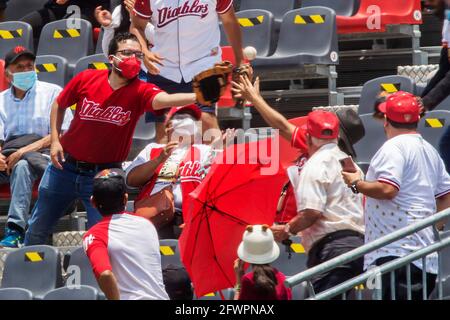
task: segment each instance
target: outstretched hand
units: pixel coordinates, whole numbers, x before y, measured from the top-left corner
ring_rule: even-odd
[[[249,79],[249,78],[241,75],[239,83],[232,80],[232,89],[231,89],[233,93],[235,98],[240,99],[246,100],[252,102],[261,97],[260,90],[260,84],[259,77],[257,77],[253,85]]]

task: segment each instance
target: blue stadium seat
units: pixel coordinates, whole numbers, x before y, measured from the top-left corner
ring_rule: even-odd
[[[170,264],[170,265],[179,266],[183,266],[180,255],[178,243],[178,240],[174,239],[162,239],[164,240],[160,240],[160,245],[161,261],[162,269],[163,269]]]
[[[257,57],[252,63],[256,72],[267,69],[274,69],[291,70],[306,64],[325,65],[334,65],[338,63],[338,47],[336,31],[336,17],[333,10],[323,7],[310,7],[289,11],[284,17],[281,26],[277,47],[274,54],[268,57]]]
[[[38,245],[25,247],[12,251],[7,255],[4,268],[1,288],[22,288],[30,290],[33,294],[34,298],[41,299],[49,291],[62,286],[63,283],[61,271],[61,258],[58,250],[53,247],[45,245]]]
[[[415,91],[415,85],[412,79],[404,76],[393,75],[391,76],[386,76],[377,78],[369,81],[364,84],[361,94],[359,105],[358,114],[364,114],[373,113],[374,109],[374,104],[379,93],[383,91],[387,91],[389,93],[393,93],[397,91],[404,91],[412,93],[416,92]]]
[[[450,111],[450,96],[449,96],[445,99],[439,104],[434,108],[434,112],[436,110],[445,110]]]
[[[98,37],[95,49],[95,54],[104,54],[102,46],[102,41],[104,33],[104,31],[102,27]]]
[[[33,295],[31,291],[26,289],[20,288],[3,288],[5,289],[0,289],[0,300],[31,300],[33,299]]]
[[[221,294],[217,291],[218,292],[213,292],[205,295],[201,297],[196,297],[194,294],[194,300],[222,300],[222,298]],[[230,288],[222,290],[222,294],[225,300],[233,300],[234,296],[234,290],[233,288]]]
[[[383,121],[374,119],[371,114],[365,114],[360,116],[365,128],[365,136],[358,142],[354,146],[355,151],[357,156],[357,163],[370,163],[371,159],[380,148],[386,140],[386,137],[384,132]]]
[[[46,55],[50,54],[62,56],[66,58],[69,64],[69,72],[71,75],[76,63],[80,58],[85,57],[93,53],[93,47],[92,26],[89,21],[81,19],[64,19],[46,24],[42,30],[37,51],[37,55]]]
[[[0,58],[4,59],[5,55],[13,48],[19,45],[24,47],[33,52],[34,51],[33,44],[33,34],[32,27],[28,23],[16,21],[9,21],[0,23]]]
[[[288,277],[296,274],[306,270],[306,266],[307,256],[302,245],[299,237],[291,237],[292,243],[290,247],[290,255],[288,252],[288,248],[283,244],[279,244],[280,248],[280,255],[278,259],[271,263],[272,266],[276,268],[281,272]]]
[[[301,7],[320,6],[326,7],[332,9],[336,12],[336,15],[343,16],[352,16],[358,11],[359,7],[359,0],[301,0]]]
[[[93,272],[91,264],[89,260],[82,247],[78,247],[70,253],[69,265],[67,271],[69,279],[74,272],[80,271],[80,284],[92,287],[98,289],[100,295],[104,295],[98,285],[97,281]],[[71,283],[66,283],[67,286],[74,285]]]
[[[433,110],[435,111],[427,112],[426,114],[419,123],[418,130],[422,135],[424,139],[428,141],[431,145],[438,149],[440,140],[445,131],[450,123],[450,111],[440,110]]]
[[[94,69],[101,70],[108,69],[112,68],[107,57],[102,53],[98,54],[96,54],[85,57],[82,58],[78,60],[75,66],[75,68],[73,76],[74,76],[83,71],[87,69]]]
[[[98,289],[89,286],[81,285],[77,287],[64,287],[53,290],[49,292],[44,296],[43,300],[97,300],[98,294]]]
[[[67,82],[68,78],[68,63],[66,59],[62,57],[53,55],[44,55],[42,56],[37,56],[35,64],[36,64],[37,75],[39,80],[56,84],[62,87],[64,87]]]
[[[19,20],[31,12],[36,11],[43,8],[43,7],[49,0],[9,0],[7,3],[7,7],[5,11],[5,17],[7,21]]]
[[[266,10],[272,12],[276,20],[281,21],[285,13],[296,8],[297,0],[242,0],[239,9],[240,11],[252,9],[261,9]]]

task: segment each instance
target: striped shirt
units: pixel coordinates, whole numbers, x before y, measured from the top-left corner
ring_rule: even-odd
[[[35,85],[27,92],[22,100],[15,98],[12,87],[0,93],[0,140],[6,140],[12,136],[28,134],[37,134],[44,137],[50,134],[50,118],[51,106],[59,94],[62,90],[62,88],[54,84],[40,81],[36,81]],[[66,114],[62,127],[63,130],[67,130],[73,117],[70,109]]]

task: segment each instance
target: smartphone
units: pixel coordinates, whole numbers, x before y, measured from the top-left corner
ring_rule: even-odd
[[[341,165],[344,172],[356,173],[357,171],[357,169],[351,157],[346,157],[348,158],[341,159],[339,160]]]

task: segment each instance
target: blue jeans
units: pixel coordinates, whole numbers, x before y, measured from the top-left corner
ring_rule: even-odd
[[[27,224],[31,201],[33,187],[34,183],[38,177],[34,174],[26,160],[19,160],[14,167],[10,176],[3,172],[0,173],[0,184],[10,183],[11,199],[9,209],[8,211],[7,226],[12,223],[25,230]]]
[[[449,171],[450,173],[450,126],[449,126],[444,133],[439,143],[439,152],[445,164],[448,173]]]
[[[92,194],[93,182],[93,178],[97,172],[95,171],[89,171],[77,172],[76,167],[72,164],[65,162],[62,171],[50,164],[47,168],[40,182],[38,199],[34,208],[29,222],[29,226],[25,236],[25,245],[31,245],[46,244],[50,235],[58,221],[67,211],[72,204],[78,199],[82,201],[85,208],[86,208],[89,228],[95,224],[102,218],[98,211],[91,206],[90,199]]]

